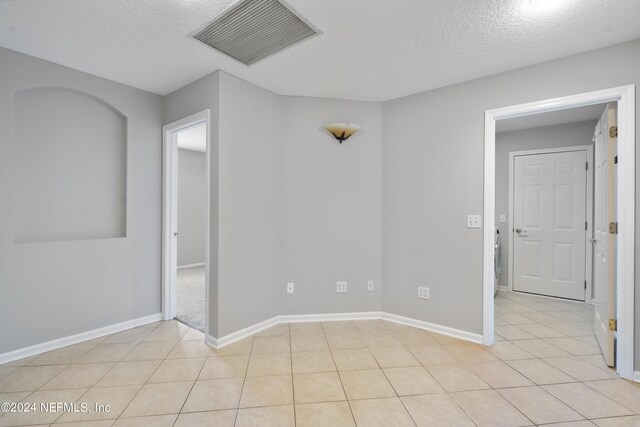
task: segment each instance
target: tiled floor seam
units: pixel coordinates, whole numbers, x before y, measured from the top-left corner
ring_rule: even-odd
[[[350,402],[350,401],[347,396],[341,376],[334,358],[333,351],[329,345],[329,352],[331,355],[332,360],[335,368],[335,372],[337,373],[343,392],[345,396],[345,399],[349,408],[349,411],[353,420],[355,427],[357,424]],[[321,321],[321,324],[322,330],[326,340],[326,332],[324,326],[325,325]]]
[[[164,361],[177,345],[181,342],[181,338],[182,338],[188,329],[185,331],[171,348],[165,357],[158,365],[153,372],[142,385],[136,393],[123,409],[116,419],[120,419],[130,405],[135,399],[138,395],[148,383],[149,381],[161,366]],[[133,349],[125,355],[120,361],[124,361],[128,354],[132,352]],[[148,336],[161,325],[157,325],[151,333],[146,336]],[[177,422],[177,417],[176,420]]]
[[[251,346],[249,350],[249,354],[246,367],[245,366],[245,371],[241,388],[240,393],[236,407],[236,412],[234,420],[234,426],[237,424],[238,416],[240,409],[240,404],[244,390],[244,388],[246,381],[249,365],[253,351],[254,340],[252,338],[251,342]]]
[[[117,364],[126,358],[127,355],[133,351],[142,340],[141,340],[126,353],[120,361],[114,363],[113,367],[106,373],[92,386],[87,388],[86,392],[84,393],[73,402],[77,402],[81,399],[92,390],[93,390],[101,379],[117,366]],[[54,425],[58,420],[64,416],[64,412],[61,412],[59,416],[50,424]],[[42,386],[43,387],[48,383],[57,377],[57,375],[52,378],[52,379],[48,381],[39,388],[38,391],[42,390]],[[152,329],[145,337],[155,330],[156,330],[159,325],[157,325],[154,327],[149,329]],[[114,422],[115,424],[115,420],[119,419],[124,412],[124,410],[115,418],[114,417]],[[101,344],[109,337],[105,337],[105,339],[99,343],[94,348],[98,347]],[[93,350],[89,350],[84,354],[86,355],[91,351]],[[77,359],[80,360],[84,355]],[[142,386],[138,392],[139,393],[142,388]],[[58,375],[62,374],[63,370]],[[69,365],[70,368],[73,365]],[[106,363],[111,363],[109,362],[103,362]],[[131,403],[132,399],[129,403]],[[158,368],[160,365],[159,363]],[[65,370],[68,369],[67,367]],[[131,328],[134,329],[136,328]],[[126,406],[125,409],[126,411]]]

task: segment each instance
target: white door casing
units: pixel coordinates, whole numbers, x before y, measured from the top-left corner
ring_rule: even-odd
[[[177,258],[177,214],[178,200],[177,195],[178,173],[178,155],[177,134],[181,131],[204,123],[206,127],[205,180],[206,195],[205,246],[205,314],[204,330],[205,338],[209,336],[209,287],[210,231],[211,205],[210,166],[211,160],[210,137],[210,111],[208,109],[163,126],[163,192],[162,215],[162,320],[172,320],[176,315]]]
[[[586,226],[587,150],[514,156],[514,213],[513,254],[514,290],[531,293],[585,301]]]
[[[170,205],[168,210],[170,226],[170,234],[169,238],[170,252],[170,260],[169,279],[172,286],[169,287],[169,298],[170,302],[166,316],[167,320],[176,318],[177,300],[177,241],[178,231],[177,226],[178,222],[177,218],[178,208],[178,132],[172,132],[169,144],[170,156],[167,158],[169,179],[168,183],[170,187],[169,192],[170,196]]]
[[[627,85],[527,103],[485,110],[484,166],[484,218],[495,218],[495,147],[496,121],[529,115],[612,102],[617,102],[618,138],[618,162],[616,166],[616,204],[619,233],[616,239],[616,259],[615,266],[617,285],[615,297],[616,301],[617,331],[615,344],[616,352],[616,371],[622,378],[634,380],[634,336],[635,314],[634,310],[635,294],[634,278],[635,274],[635,197],[628,197],[635,194],[636,182],[635,178],[636,166],[636,90],[635,85]],[[483,343],[490,346],[494,341],[494,227],[483,227]]]
[[[596,127],[594,136],[595,152],[594,170],[595,174],[594,199],[594,235],[592,240],[594,249],[594,299],[595,309],[594,324],[595,334],[606,362],[610,366],[615,366],[615,338],[614,333],[609,327],[609,319],[615,319],[615,235],[609,232],[609,223],[615,221],[615,170],[614,157],[616,153],[616,138],[610,137],[609,128],[616,125],[616,112],[614,104],[609,104],[603,113]]]

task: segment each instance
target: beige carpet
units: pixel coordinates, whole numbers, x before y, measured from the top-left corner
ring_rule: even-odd
[[[204,266],[201,267],[197,267],[185,269],[179,269],[177,272],[177,300],[176,319],[189,326],[204,333],[205,301],[205,291],[204,287],[205,277]]]

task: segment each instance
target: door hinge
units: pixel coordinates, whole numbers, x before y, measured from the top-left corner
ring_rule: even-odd
[[[617,154],[614,158],[614,164],[618,164],[618,157]]]
[[[588,230],[588,223],[589,222],[585,221],[585,230]]]
[[[609,233],[612,234],[618,234],[618,222],[611,222],[609,225]]]
[[[609,330],[612,331],[617,331],[617,319],[609,319]]]
[[[588,169],[589,164],[590,163],[586,162],[586,169],[588,172],[589,167]]]
[[[612,138],[617,138],[618,136],[618,127],[616,126],[611,126],[609,129],[609,137]]]
[[[587,282],[585,279],[584,284],[584,288],[586,291],[587,287]]]

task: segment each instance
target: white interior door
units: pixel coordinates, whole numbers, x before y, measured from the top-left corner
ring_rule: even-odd
[[[615,346],[614,332],[609,326],[609,319],[615,319],[615,234],[609,233],[609,223],[614,221],[615,215],[615,166],[614,159],[616,152],[616,138],[610,137],[609,128],[616,125],[616,116],[615,105],[610,104],[605,110],[596,127],[595,134],[595,153],[594,170],[595,174],[594,193],[594,237],[592,241],[594,248],[594,298],[595,308],[594,325],[596,337],[601,348],[604,358],[609,366],[614,366],[615,362],[614,350]]]
[[[587,157],[586,150],[516,156],[514,166],[514,199],[513,284],[513,290],[584,301],[585,295],[586,230],[586,205]]]

